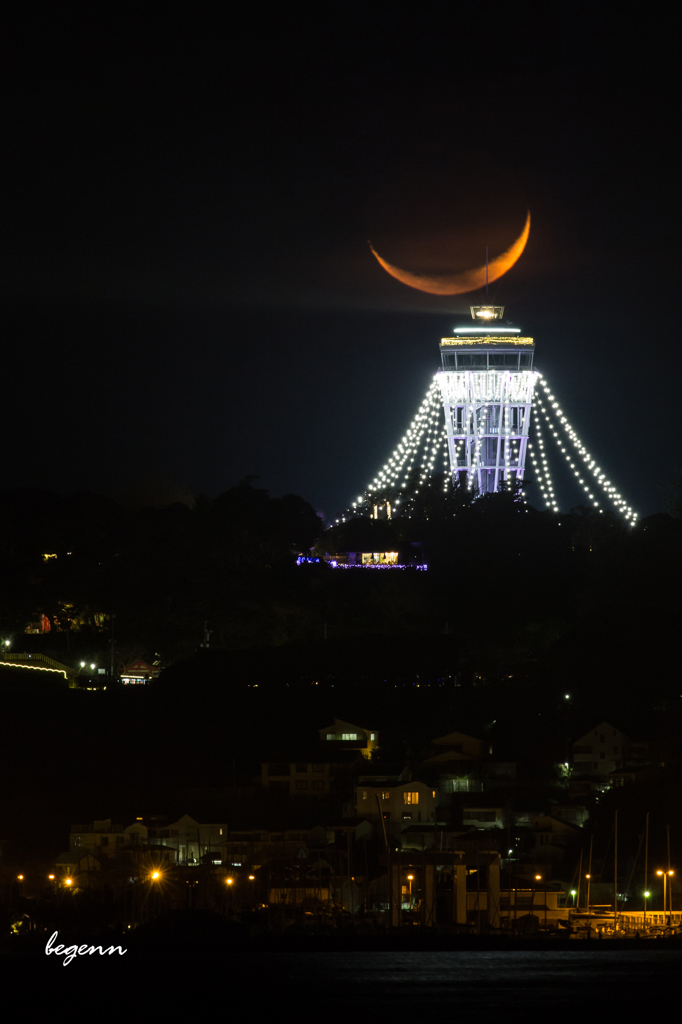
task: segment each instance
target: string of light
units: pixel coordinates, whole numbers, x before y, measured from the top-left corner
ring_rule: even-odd
[[[411,481],[410,477],[415,467],[419,467],[420,472],[416,488],[412,493],[394,498],[394,505],[400,505],[401,500],[410,499],[418,493],[422,486],[433,473],[440,445],[447,432],[439,424],[443,414],[438,383],[434,377],[413,420],[388,459],[368,486],[364,495],[360,495],[353,503],[347,514],[353,514],[358,507],[373,503],[373,497],[381,498],[391,493],[398,494],[406,491]],[[446,446],[444,459],[448,456]],[[345,521],[345,516],[336,522]]]
[[[546,507],[556,512],[559,511],[553,487],[544,445],[544,440],[539,420],[536,416],[535,421],[538,449],[538,459],[536,459],[535,451],[529,439],[528,447]]]
[[[599,507],[599,503],[596,499],[589,484],[584,480],[580,470],[556,426],[563,430],[591,474],[609,500],[632,526],[636,522],[637,514],[627,503],[597,464],[583,444],[565,416],[561,408],[542,375],[538,374],[541,385],[547,397],[548,403],[556,420],[556,424],[552,423],[550,414],[545,407],[539,394],[536,392],[535,401],[567,462],[583,489],[592,502],[594,507]]]
[[[432,381],[414,418],[386,462],[368,486],[337,523],[359,513],[361,509],[386,502],[395,507],[402,503],[409,505],[434,473],[439,450],[442,445],[444,492],[452,484],[447,431],[444,424],[438,377]],[[532,387],[532,406],[537,411],[534,417],[535,443],[528,440],[527,448],[545,505],[549,510],[559,511],[549,466],[542,425],[546,426],[593,506],[599,509],[599,503],[592,489],[594,485],[584,477],[576,455],[569,449],[571,445],[608,499],[632,525],[638,517],[593,459],[566,418],[542,374],[535,370],[532,375],[543,387],[545,401],[537,388]],[[490,401],[498,398],[487,393],[468,406],[466,432],[474,443],[473,462],[467,474],[468,490],[473,491],[483,459],[483,443],[490,414]],[[512,467],[520,468],[521,445],[518,439],[511,440],[523,424],[513,422],[510,400],[514,404],[522,395],[511,394],[502,404],[499,430],[503,453],[504,478],[509,481]],[[466,460],[466,440],[453,439],[453,470]],[[489,385],[486,374],[485,389]]]
[[[485,432],[486,421],[488,413],[486,406],[481,406],[478,410],[473,411],[474,421],[478,428],[477,432],[473,463],[468,483],[468,489],[472,491],[475,480],[481,453],[483,436]],[[478,419],[477,425],[475,420]]]

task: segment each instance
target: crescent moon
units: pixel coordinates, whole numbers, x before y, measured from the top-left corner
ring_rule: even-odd
[[[400,282],[411,287],[431,294],[442,295],[451,295],[467,293],[484,287],[486,282],[486,265],[455,274],[418,274],[393,266],[381,257],[369,242],[373,254],[383,269]],[[520,235],[508,249],[488,264],[488,281],[493,282],[506,273],[518,260],[525,248],[530,232],[531,217],[528,211],[525,225]]]

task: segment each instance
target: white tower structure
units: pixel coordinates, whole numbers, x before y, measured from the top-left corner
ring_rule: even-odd
[[[504,306],[470,306],[473,323],[470,327],[455,328],[454,337],[441,339],[442,368],[436,376],[440,389],[453,485],[464,484],[481,494],[494,492],[523,479],[536,374],[533,369],[534,343],[532,338],[520,336],[520,328],[502,324]]]

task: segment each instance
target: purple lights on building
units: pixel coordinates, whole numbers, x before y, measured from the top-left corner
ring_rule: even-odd
[[[425,564],[406,563],[404,564],[396,561],[352,561],[348,560],[348,555],[344,555],[333,557],[326,557],[322,559],[318,557],[299,555],[296,560],[297,565],[323,562],[333,568],[391,569],[414,569],[424,571],[429,567]]]

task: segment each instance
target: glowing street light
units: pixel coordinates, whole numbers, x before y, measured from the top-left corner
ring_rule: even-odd
[[[667,880],[668,876],[672,876],[675,872],[672,870],[659,870],[655,873],[659,876],[662,876],[663,880],[663,910],[665,914],[666,908],[666,888]],[[670,901],[672,904],[672,886],[671,889],[671,897]]]
[[[547,894],[546,883],[543,891],[544,899],[544,925],[545,931],[547,928]],[[538,882],[544,878],[541,874],[536,874],[535,878]]]
[[[407,879],[409,883],[409,909],[412,910],[412,882],[414,879],[414,874],[408,874]]]
[[[73,880],[69,877],[68,876],[65,880],[64,884],[67,886],[71,886],[73,884]]]
[[[161,877],[161,872],[157,870],[154,870],[150,875],[150,879],[153,881],[159,880]]]
[[[18,881],[22,881],[24,880],[24,876],[23,874],[19,874],[17,877]]]
[[[232,877],[228,877],[227,879],[226,877],[226,883],[228,886],[232,885],[234,880]]]

